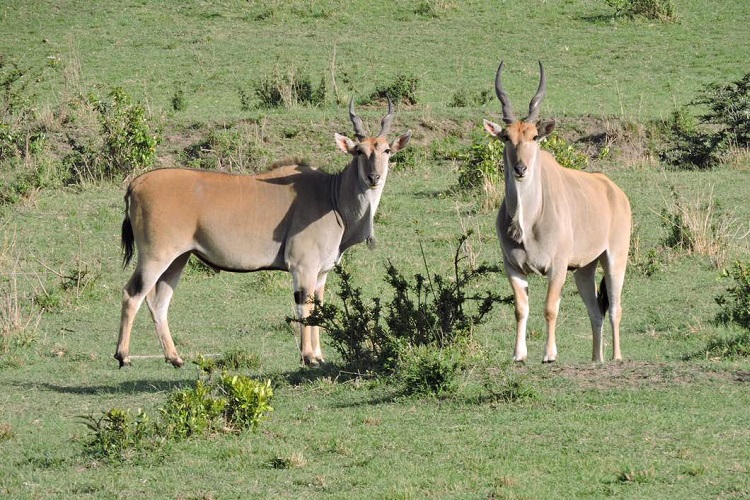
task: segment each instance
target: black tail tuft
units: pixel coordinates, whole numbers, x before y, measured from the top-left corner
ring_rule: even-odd
[[[597,295],[597,302],[600,310],[603,315],[605,315],[609,308],[609,301],[606,284],[606,280],[602,277]]]
[[[121,246],[124,253],[123,260],[123,269],[128,265],[132,258],[134,253],[134,234],[128,212],[129,210],[129,197],[130,193],[129,189],[125,196],[125,217],[122,224],[121,235]]]

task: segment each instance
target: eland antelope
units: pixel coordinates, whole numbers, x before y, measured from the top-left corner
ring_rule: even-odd
[[[521,362],[527,359],[526,329],[529,312],[527,274],[532,273],[544,275],[548,281],[545,309],[547,336],[543,362],[554,362],[557,357],[555,331],[562,290],[568,269],[574,271],[575,282],[589,315],[593,337],[592,361],[603,362],[602,331],[605,313],[609,312],[613,338],[612,360],[621,360],[619,329],[621,317],[621,296],[628,256],[631,227],[631,213],[629,201],[624,192],[603,174],[577,171],[563,168],[550,153],[540,148],[540,141],[551,133],[555,125],[555,121],[537,121],[541,104],[546,92],[546,79],[541,61],[539,87],[529,106],[529,115],[520,122],[516,119],[507,95],[503,90],[501,76],[503,65],[502,61],[495,76],[495,91],[502,105],[504,127],[484,119],[484,129],[504,143],[504,168],[505,196],[496,219],[496,228],[504,256],[504,267],[514,293],[517,328],[513,360]],[[596,271],[598,264],[602,265],[604,275],[598,291],[596,285]]]
[[[128,265],[137,247],[137,261],[134,272],[123,290],[120,331],[115,357],[121,366],[130,365],[129,344],[134,319],[144,299],[148,305],[166,361],[177,367],[184,365],[174,346],[167,319],[169,304],[182,272],[192,253],[213,269],[237,272],[264,270],[283,270],[291,273],[298,318],[309,316],[314,297],[322,301],[327,274],[339,260],[346,249],[362,241],[374,242],[373,221],[387,177],[390,156],[405,147],[411,138],[410,130],[390,143],[386,139],[393,117],[393,104],[388,100],[388,112],[381,122],[381,130],[377,136],[368,138],[361,119],[354,113],[353,98],[349,105],[349,113],[357,141],[335,133],[335,142],[339,149],[353,157],[347,166],[338,174],[329,174],[304,164],[283,164],[268,172],[255,175],[243,175],[192,169],[159,169],[142,174],[131,182],[125,196],[126,213],[122,226],[124,265]],[[316,364],[323,361],[318,328],[300,324],[300,349],[303,364]]]

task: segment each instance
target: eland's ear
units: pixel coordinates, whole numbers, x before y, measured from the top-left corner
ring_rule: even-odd
[[[495,137],[499,137],[502,132],[502,127],[498,124],[494,122],[484,119],[483,123],[485,130],[490,134]]]
[[[392,153],[395,153],[403,149],[408,143],[411,137],[412,132],[410,130],[405,133],[392,142],[391,147]]]
[[[335,141],[338,148],[342,151],[349,154],[354,154],[355,146],[356,148],[356,143],[347,137],[337,133],[335,133]]]
[[[538,133],[537,137],[537,141],[539,141],[551,134],[554,129],[556,124],[555,120],[550,120],[546,121],[538,122],[537,127]]]

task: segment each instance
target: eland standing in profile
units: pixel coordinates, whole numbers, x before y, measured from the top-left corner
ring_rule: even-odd
[[[505,196],[497,217],[496,228],[504,256],[504,267],[514,293],[517,328],[513,360],[523,362],[527,357],[526,331],[529,308],[527,274],[532,273],[544,275],[548,281],[545,309],[547,336],[543,362],[554,362],[557,357],[555,330],[562,290],[568,269],[574,271],[575,282],[589,315],[593,337],[592,361],[603,362],[602,332],[605,314],[609,313],[613,339],[612,360],[621,360],[620,342],[621,296],[628,257],[631,228],[631,211],[628,199],[622,190],[601,173],[590,173],[567,169],[561,166],[550,153],[540,148],[540,141],[551,133],[555,125],[554,121],[538,121],[540,106],[546,92],[546,80],[543,67],[540,61],[540,83],[536,94],[530,102],[528,116],[520,121],[515,118],[509,98],[503,89],[501,77],[503,66],[502,61],[496,73],[495,84],[496,94],[502,105],[504,127],[484,119],[484,129],[504,143],[504,168]],[[601,263],[604,275],[597,292],[596,270]]]
[[[335,133],[336,146],[353,158],[340,173],[330,174],[296,162],[284,162],[268,172],[255,175],[243,175],[192,169],[158,169],[141,175],[132,181],[125,196],[126,215],[122,225],[122,243],[126,267],[137,248],[137,261],[134,272],[123,291],[119,338],[115,356],[121,367],[130,365],[129,346],[133,321],[144,299],[148,305],[166,361],[177,367],[184,365],[174,346],[167,319],[169,304],[182,272],[192,254],[214,269],[235,272],[248,272],[260,270],[282,270],[291,273],[298,318],[307,318],[313,306],[313,296],[322,302],[327,274],[341,258],[347,248],[364,241],[374,242],[373,221],[387,177],[390,157],[407,145],[411,136],[410,131],[389,143],[387,137],[393,117],[393,106],[389,98],[387,115],[381,120],[381,130],[376,137],[368,137],[350,101],[349,112],[357,141]],[[300,323],[300,347],[302,362],[309,365],[323,362],[318,328]]]

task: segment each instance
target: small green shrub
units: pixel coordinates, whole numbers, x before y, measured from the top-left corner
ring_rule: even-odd
[[[301,73],[295,69],[283,74],[277,69],[271,74],[254,83],[254,93],[262,108],[284,107],[289,109],[297,105],[319,106],[325,104],[326,94],[325,77],[322,77],[318,86],[314,87],[309,76]],[[248,94],[240,90],[241,107],[243,111],[252,109]]]
[[[254,369],[259,368],[261,364],[259,356],[255,353],[251,353],[244,349],[239,348],[225,352],[220,358],[206,358],[200,356],[193,362],[204,372],[210,374],[217,371],[236,370],[245,368]]]
[[[391,82],[388,82],[377,85],[375,89],[365,101],[369,103],[384,101],[389,98],[395,103],[400,102],[409,105],[413,105],[417,103],[417,93],[420,82],[420,78],[414,75],[398,73]]]
[[[211,129],[206,137],[184,149],[185,162],[192,167],[243,173],[258,172],[268,158],[268,152],[262,147],[262,142],[257,136],[251,125],[242,124],[218,129]]]
[[[643,17],[650,19],[664,21],[673,21],[676,17],[674,6],[671,0],[606,0],[607,5],[615,11],[615,17]]]
[[[454,393],[458,387],[458,374],[465,366],[463,355],[455,348],[437,349],[431,346],[421,345],[406,350],[401,356],[399,364],[399,376],[403,383],[406,394],[415,395],[429,395],[444,396]]]
[[[170,395],[165,406],[160,409],[161,423],[162,428],[161,433],[174,439],[180,439],[187,438],[195,434],[204,434],[218,431],[223,428],[222,415],[227,404],[226,400],[218,398],[213,395],[213,388],[208,384],[198,380],[194,388],[179,391]]]
[[[92,456],[113,461],[124,461],[139,453],[150,451],[170,441],[221,432],[241,432],[249,429],[256,430],[264,417],[274,409],[270,405],[273,392],[270,381],[260,382],[245,376],[223,374],[215,381],[198,380],[193,388],[176,391],[169,395],[166,403],[158,411],[159,419],[155,421],[139,410],[135,417],[126,410],[114,408],[105,412],[99,417],[90,416],[82,417],[84,423],[93,434],[85,443],[85,449]]]
[[[94,96],[90,96],[90,102],[97,112],[101,127],[104,144],[103,151],[106,160],[97,176],[102,179],[120,179],[142,170],[152,165],[156,157],[156,147],[160,140],[159,134],[155,132],[147,114],[145,106],[140,103],[133,103],[131,98],[121,87],[113,87],[108,95],[108,99],[100,99]]]
[[[494,371],[491,376],[484,377],[483,382],[483,386],[486,393],[485,399],[492,403],[501,403],[506,404],[535,399],[539,396],[536,389],[529,384],[526,376],[516,373],[512,367],[505,366],[499,374]]]
[[[719,315],[718,319],[723,322],[732,322],[750,330],[750,263],[737,261],[730,270],[724,270],[722,275],[726,278],[732,278],[735,282],[725,290],[727,291],[719,295],[715,299],[717,303],[722,309]]]
[[[152,420],[146,414],[139,410],[134,417],[128,410],[113,408],[103,413],[100,417],[88,416],[81,417],[85,425],[93,433],[84,445],[88,453],[94,457],[114,461],[122,461],[135,454],[137,450],[144,449],[145,445],[154,436]]]
[[[491,91],[487,90],[482,90],[479,94],[473,95],[469,93],[466,89],[460,88],[452,94],[450,99],[447,103],[448,107],[459,108],[474,106],[482,106],[491,101],[493,97]]]
[[[171,103],[173,111],[183,111],[187,109],[187,105],[184,93],[185,92],[181,89],[176,90],[171,99]]]
[[[240,431],[248,429],[257,429],[264,417],[273,410],[270,404],[273,393],[270,380],[260,382],[245,376],[224,374],[219,379],[218,388],[222,391],[222,399],[226,400],[224,407],[224,416],[227,426],[235,431]]]
[[[669,145],[660,152],[660,158],[670,165],[683,169],[701,169],[710,168],[720,162],[723,157],[735,147],[744,148],[750,147],[750,72],[738,80],[727,84],[710,84],[702,90],[698,97],[687,106],[709,111],[695,118],[686,108],[675,111],[666,125],[666,133]]]
[[[587,155],[577,149],[557,134],[553,134],[542,142],[542,148],[550,152],[555,158],[560,165],[566,168],[577,170],[581,170],[588,167],[589,159]]]
[[[504,146],[503,142],[484,134],[475,136],[470,147],[467,159],[459,166],[458,188],[463,191],[471,191],[482,188],[487,184],[498,185],[503,182],[503,160]]]
[[[720,337],[709,340],[704,348],[697,352],[685,356],[685,360],[700,359],[716,359],[729,360],[750,357],[750,331],[745,331],[737,335],[729,337]]]

